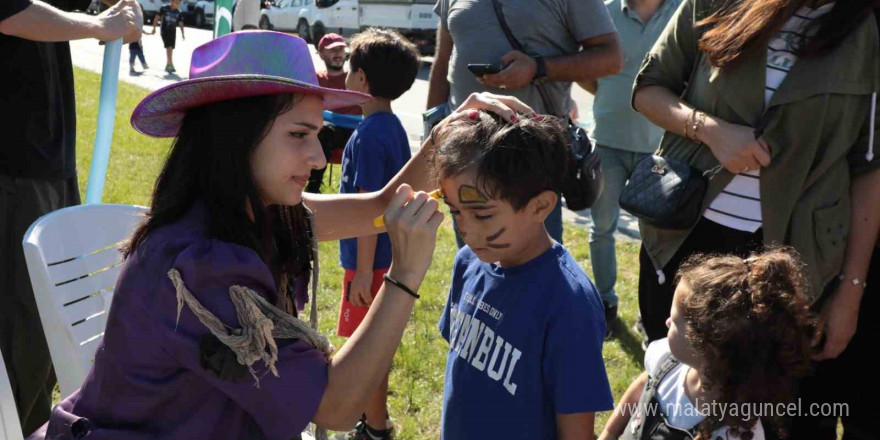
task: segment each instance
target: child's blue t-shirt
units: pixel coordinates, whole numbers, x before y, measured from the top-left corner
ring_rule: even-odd
[[[348,140],[343,153],[342,162],[342,175],[340,183],[340,194],[357,193],[359,189],[370,192],[382,189],[411,158],[408,137],[399,119],[393,113],[379,112],[365,118]],[[387,233],[381,233],[378,237],[374,259],[374,269],[388,269],[391,264],[391,252],[390,241]],[[340,240],[340,264],[344,269],[355,270],[357,266],[357,238]]]
[[[613,409],[613,402],[602,356],[602,345],[605,332],[604,311],[598,292],[584,272],[564,247],[557,243],[545,253],[521,266],[506,268],[480,261],[467,245],[460,250],[455,261],[449,299],[439,322],[440,331],[449,344],[444,388],[441,439],[459,440],[492,438],[515,439],[556,439],[556,413],[600,412]]]

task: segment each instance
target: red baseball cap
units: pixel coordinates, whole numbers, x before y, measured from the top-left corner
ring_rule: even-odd
[[[323,36],[320,40],[318,44],[318,50],[328,49],[332,49],[338,47],[348,47],[343,37],[335,33],[328,33]]]

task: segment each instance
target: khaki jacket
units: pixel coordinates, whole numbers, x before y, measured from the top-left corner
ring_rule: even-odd
[[[712,2],[707,0],[685,0],[644,61],[634,84],[634,91],[649,85],[662,85],[677,94],[685,93],[684,100],[694,107],[732,123],[755,127],[766,111],[769,119],[763,136],[772,148],[771,164],[761,170],[760,184],[764,242],[789,244],[799,252],[807,267],[810,300],[815,301],[829,282],[840,273],[845,253],[850,219],[850,176],[880,167],[880,158],[872,158],[880,147],[868,144],[871,130],[880,144],[880,108],[872,121],[871,113],[880,85],[880,40],[876,19],[870,13],[836,49],[821,56],[799,59],[765,108],[764,101],[767,50],[752,50],[735,66],[721,70],[711,66],[697,47],[698,34],[692,24],[712,14]],[[692,231],[662,230],[641,222],[640,227],[643,243],[656,269],[663,269]],[[708,170],[719,164],[708,147],[666,131],[656,154],[684,161],[701,170]],[[723,169],[710,181],[702,209],[706,207],[735,176]],[[693,84],[685,90],[693,71]]]

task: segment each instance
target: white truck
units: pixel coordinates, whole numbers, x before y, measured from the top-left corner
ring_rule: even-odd
[[[432,11],[435,0],[280,0],[275,6],[261,11],[259,28],[295,32],[307,41],[317,43],[324,34],[331,32],[348,35],[372,26],[396,29],[419,46],[423,53],[433,53],[434,37],[438,24],[438,18]]]
[[[435,37],[439,22],[439,17],[432,11],[436,0],[359,0],[359,24],[361,28],[372,27],[393,28],[399,31],[417,45],[423,53],[434,53]]]

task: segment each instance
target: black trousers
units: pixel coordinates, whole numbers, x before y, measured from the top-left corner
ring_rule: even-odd
[[[675,279],[678,269],[685,260],[692,255],[700,253],[731,253],[745,257],[751,252],[762,248],[763,235],[761,229],[754,233],[739,231],[702,218],[690,235],[664,268],[665,283],[659,284],[658,275],[643,245],[640,252],[639,307],[643,326],[650,342],[667,336],[666,320],[669,316],[675,289]]]
[[[43,215],[58,209],[79,204],[80,200],[76,177],[65,179],[45,180],[13,177],[0,174],[0,344],[25,437],[48,421],[52,403],[52,395],[56,380],[24,257],[22,242],[24,234],[33,222]]]
[[[876,418],[876,400],[880,394],[880,376],[877,371],[877,351],[880,346],[877,339],[880,333],[876,312],[880,310],[880,246],[874,251],[868,273],[866,288],[860,306],[856,333],[844,351],[838,358],[816,363],[814,375],[802,381],[799,396],[803,410],[808,411],[812,405],[821,410],[832,410],[835,403],[846,403],[846,408],[838,408],[838,414],[803,415],[792,420],[790,439],[835,440],[838,418],[843,426],[843,440],[880,440],[880,423]]]

